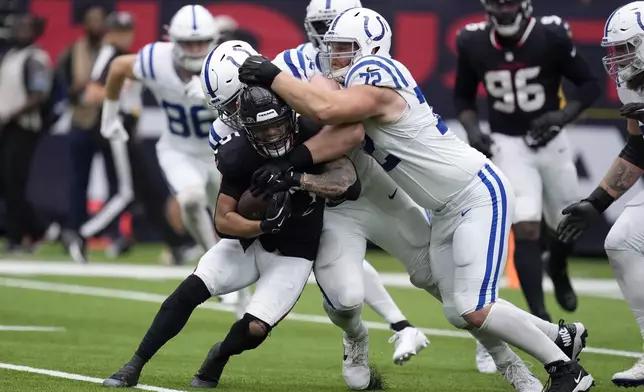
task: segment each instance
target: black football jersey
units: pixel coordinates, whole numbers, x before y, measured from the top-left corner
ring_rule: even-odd
[[[325,199],[305,191],[296,191],[292,196],[292,214],[278,234],[263,234],[258,237],[264,249],[270,252],[278,251],[284,256],[304,258],[310,260],[315,260],[321,236],[325,203]],[[236,132],[222,139],[215,155],[218,169],[223,177],[220,192],[238,200],[241,196],[250,186],[253,173],[271,160],[257,153],[246,137]],[[304,117],[300,116],[298,120],[299,131],[296,137],[295,145],[301,144],[317,133],[323,126]],[[323,165],[319,164],[303,170],[308,173],[317,174],[321,173]],[[245,250],[256,239],[240,239]]]
[[[546,112],[560,109],[560,100],[559,91],[563,76],[578,86],[595,79],[586,61],[577,53],[568,24],[557,15],[531,19],[521,40],[513,45],[503,46],[489,24],[484,22],[468,25],[459,32],[457,39],[458,58],[457,75],[455,89],[455,102],[459,111],[475,107],[478,84],[482,82],[486,90],[489,121],[492,132],[496,132],[511,135],[524,135],[529,129],[531,121]]]

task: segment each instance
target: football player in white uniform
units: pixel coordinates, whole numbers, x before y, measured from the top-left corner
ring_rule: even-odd
[[[627,129],[629,136],[627,143],[595,191],[585,199],[564,209],[565,218],[558,227],[560,238],[567,242],[572,242],[604,211],[638,181],[644,173],[644,36],[642,14],[644,14],[644,1],[637,1],[622,6],[613,12],[606,22],[602,46],[609,49],[609,54],[603,61],[608,74],[616,81],[619,98],[624,105],[619,113],[627,119]],[[633,313],[644,337],[644,238],[644,192],[641,192],[630,201],[611,229],[605,241],[605,248],[614,274],[622,293]],[[628,387],[644,385],[644,356],[630,369],[614,374],[612,381],[619,386]]]
[[[116,58],[110,68],[106,85],[106,97],[103,108],[101,131],[106,138],[127,138],[118,114],[119,105],[118,98],[125,78],[138,79],[151,91],[167,115],[169,133],[164,131],[156,145],[159,162],[165,178],[180,207],[183,221],[190,234],[205,251],[212,248],[217,242],[210,210],[214,209],[219,188],[220,176],[214,164],[212,154],[205,141],[209,134],[210,125],[215,118],[214,114],[204,106],[199,75],[204,58],[215,45],[217,31],[211,13],[200,5],[185,5],[173,17],[167,30],[171,42],[154,42],[145,46],[135,55],[127,55]],[[239,309],[243,310],[247,294],[238,297]]]
[[[429,342],[423,333],[408,322],[385,289],[376,271],[364,258],[367,238],[405,262],[410,274],[429,273],[428,249],[430,230],[424,211],[413,203],[409,197],[397,187],[375,161],[361,151],[357,150],[350,154],[362,183],[362,195],[358,201],[344,203],[326,210],[321,248],[314,271],[325,300],[327,312],[332,320],[350,335],[360,337],[355,341],[345,338],[347,356],[344,373],[348,383],[353,389],[362,389],[370,383],[366,352],[367,348],[367,335],[360,322],[360,311],[363,300],[369,304],[389,322],[395,333],[391,340],[395,345],[393,361],[401,365],[425,347]],[[232,133],[240,130],[240,120],[236,113],[236,99],[243,87],[238,78],[238,68],[249,55],[257,53],[250,45],[242,41],[228,41],[221,44],[207,56],[202,73],[202,85],[207,104],[218,113],[218,119],[212,124],[210,142],[211,146],[215,151],[222,140]],[[328,80],[319,74],[309,58],[295,48],[279,53],[273,61],[280,68],[303,80],[328,84]],[[353,377],[349,367],[360,368],[359,377]],[[392,232],[390,224],[394,221],[398,222],[398,230]],[[359,358],[361,366],[350,366],[355,364]],[[365,350],[365,355],[358,355],[360,350]]]
[[[264,57],[251,55],[240,68],[240,81],[249,84],[258,83],[270,86],[299,113],[319,120],[326,124],[340,124],[361,121],[365,128],[364,150],[374,156],[383,168],[417,204],[432,211],[432,231],[430,249],[433,278],[438,285],[447,319],[457,327],[474,329],[480,334],[496,337],[525,351],[543,363],[553,381],[547,391],[587,391],[592,387],[594,380],[575,359],[565,353],[556,343],[558,326],[537,318],[498,298],[498,278],[505,265],[508,237],[514,200],[514,195],[505,177],[485,156],[469,146],[452,133],[427,103],[420,89],[407,69],[390,56],[391,30],[386,20],[373,10],[355,7],[335,17],[324,39],[329,51],[321,55],[321,63],[328,76],[345,85],[345,89],[333,91],[316,88],[283,72]],[[256,187],[268,187],[288,174],[286,168],[303,166],[321,159],[321,145],[327,146],[327,154],[336,143],[323,130],[307,144],[299,146],[289,155],[289,162],[278,170],[267,168],[256,176]],[[576,332],[578,324],[571,331],[574,341],[583,340]]]

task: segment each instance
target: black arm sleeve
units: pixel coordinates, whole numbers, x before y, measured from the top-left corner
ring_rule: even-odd
[[[628,137],[627,143],[618,156],[638,167],[639,168],[644,170],[644,137],[641,135],[637,135],[629,134],[629,139]]]
[[[556,55],[559,62],[559,67],[563,76],[574,84],[577,88],[570,100],[579,102],[583,110],[589,107],[598,98],[601,93],[601,88],[598,80],[592,72],[586,60],[578,53],[576,48],[572,41],[572,34],[567,23],[564,22],[554,33],[556,44]]]
[[[466,110],[471,110],[476,111],[476,101],[478,85],[480,80],[474,69],[472,68],[467,51],[466,40],[467,35],[462,30],[457,37],[457,48],[458,52],[455,87],[454,88],[454,104],[458,114]]]

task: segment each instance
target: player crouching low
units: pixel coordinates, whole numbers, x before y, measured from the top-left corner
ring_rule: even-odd
[[[222,140],[216,152],[217,164],[223,177],[215,216],[216,229],[223,239],[202,257],[194,273],[184,280],[163,304],[133,357],[125,366],[104,381],[103,385],[109,387],[129,387],[137,385],[143,367],[161,347],[181,330],[196,307],[211,297],[235,291],[256,284],[254,293],[243,317],[233,324],[226,338],[211,348],[202,366],[192,381],[191,386],[199,388],[213,388],[217,386],[225,366],[231,356],[256,348],[265,340],[269,333],[292,309],[305,287],[318,251],[322,231],[325,199],[307,191],[290,188],[307,188],[308,180],[318,186],[325,198],[337,201],[358,198],[361,184],[350,160],[344,157],[326,164],[313,165],[300,173],[292,173],[291,182],[282,189],[268,196],[265,215],[262,220],[251,220],[237,213],[245,209],[239,201],[250,186],[253,172],[284,154],[319,131],[320,126],[302,117],[296,120],[294,111],[268,89],[252,86],[244,89],[239,99],[245,137],[236,132]],[[257,213],[257,203],[247,203],[245,210]]]

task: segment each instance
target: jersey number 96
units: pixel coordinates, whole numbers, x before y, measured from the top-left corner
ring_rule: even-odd
[[[524,112],[532,112],[540,110],[545,103],[546,99],[544,87],[540,84],[536,83],[529,83],[529,81],[538,77],[542,67],[537,66],[517,70],[514,76],[510,70],[500,70],[490,71],[486,73],[484,78],[486,90],[490,96],[496,99],[493,105],[495,110],[505,113],[514,113],[517,108]]]
[[[199,138],[208,138],[211,124],[216,118],[209,110],[202,106],[192,106],[187,110],[181,105],[170,103],[166,101],[162,101],[162,106],[166,113],[168,120],[168,125],[171,133],[181,137],[187,138],[193,135]]]

